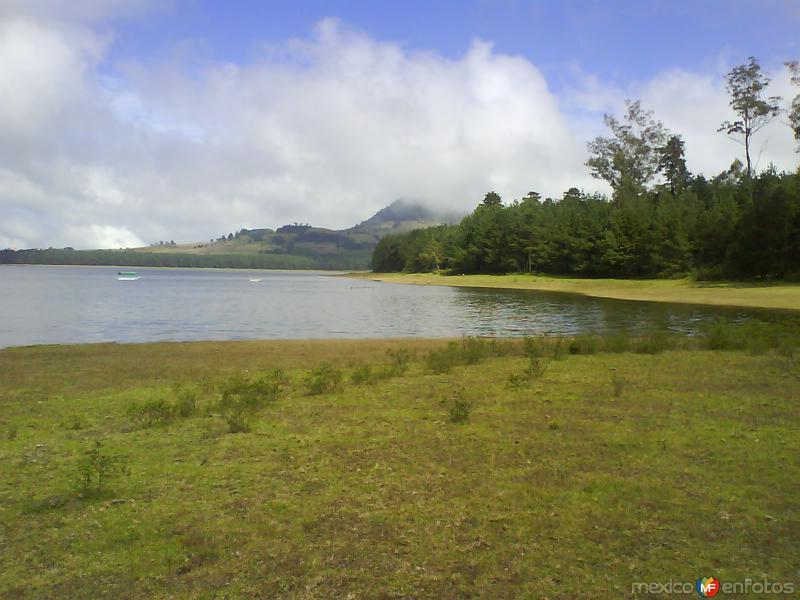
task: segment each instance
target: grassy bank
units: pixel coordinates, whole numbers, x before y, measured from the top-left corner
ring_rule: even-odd
[[[778,309],[800,310],[800,284],[757,285],[744,283],[694,282],[687,279],[670,280],[588,279],[539,276],[521,274],[511,275],[451,275],[391,273],[354,273],[349,276],[393,283],[538,290],[575,293],[595,297],[618,299]]]
[[[649,340],[583,338],[574,343],[468,342],[448,347],[441,341],[242,342],[18,348],[0,351],[0,597],[213,597],[284,597],[288,598],[629,597],[632,582],[692,581],[711,574],[724,582],[751,578],[795,581],[800,524],[800,417],[796,374],[780,355],[689,349],[659,351],[675,345]]]

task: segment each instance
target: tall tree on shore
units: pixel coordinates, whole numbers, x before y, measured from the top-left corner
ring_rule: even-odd
[[[798,143],[797,152],[800,152],[800,93],[798,93],[793,100],[789,113],[789,124],[793,131],[795,139]],[[800,87],[800,61],[790,61],[785,63],[789,71],[792,84]]]
[[[600,136],[586,144],[591,157],[584,163],[589,167],[593,177],[605,180],[616,190],[624,180],[643,189],[659,170],[660,148],[666,144],[667,132],[661,123],[653,118],[653,112],[642,109],[640,101],[626,100],[627,111],[622,123],[610,115],[605,115],[604,120],[611,133],[609,137]]]
[[[659,169],[663,174],[668,184],[670,191],[673,195],[688,185],[690,179],[690,175],[686,166],[684,151],[685,144],[681,137],[677,135],[671,135],[666,144],[659,149],[660,154]]]
[[[752,164],[750,150],[752,137],[780,113],[779,103],[782,99],[778,96],[764,98],[763,94],[771,79],[762,73],[760,65],[752,55],[745,64],[734,67],[726,76],[726,88],[730,96],[730,105],[738,117],[736,121],[724,121],[717,130],[731,136],[741,137],[745,147],[746,161],[746,173],[749,179],[752,174]]]

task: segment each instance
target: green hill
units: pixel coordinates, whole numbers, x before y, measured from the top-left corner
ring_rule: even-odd
[[[404,232],[459,220],[457,215],[434,212],[418,202],[400,199],[387,206],[368,219],[348,229],[335,230],[300,224],[285,225],[275,230],[266,228],[243,230],[223,235],[215,241],[182,244],[166,243],[125,250],[98,250],[78,251],[67,249],[0,251],[0,263],[39,264],[68,264],[239,268],[314,269],[368,269],[372,252],[379,240],[387,234]]]

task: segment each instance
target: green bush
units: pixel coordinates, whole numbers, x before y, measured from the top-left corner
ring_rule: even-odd
[[[129,411],[129,415],[140,427],[150,427],[167,423],[172,421],[175,413],[172,406],[165,398],[162,397],[149,400],[141,404],[136,404],[130,407]]]
[[[374,371],[368,363],[355,368],[350,378],[351,383],[355,385],[372,385],[376,383],[380,377],[380,374]]]
[[[335,367],[332,363],[326,363],[311,372],[305,380],[305,386],[308,395],[318,395],[335,392],[341,389],[343,376],[341,371]]]
[[[574,355],[581,354],[594,354],[601,351],[603,348],[603,338],[591,334],[575,336],[570,342],[568,349],[569,353]]]
[[[456,342],[449,342],[446,347],[438,350],[434,350],[427,354],[425,360],[427,368],[434,373],[443,374],[450,372],[453,367],[462,364],[463,360],[461,350]]]
[[[200,395],[198,389],[191,387],[180,387],[180,386],[175,389],[176,395],[175,411],[178,416],[185,418],[191,416],[196,412]]]
[[[461,342],[461,351],[463,363],[468,365],[477,364],[491,353],[491,344],[486,340],[472,336],[464,336]]]
[[[675,347],[675,337],[663,331],[655,330],[642,335],[633,341],[632,348],[634,352],[644,354],[655,354],[660,353]]]
[[[632,345],[630,336],[626,331],[621,331],[606,336],[605,340],[605,349],[610,352],[621,353],[630,352]]]
[[[237,408],[226,413],[224,417],[227,424],[229,433],[247,433],[251,431],[250,416],[241,408]]]
[[[546,340],[540,337],[525,337],[523,340],[523,347],[525,355],[531,358],[542,357],[549,353]]]
[[[222,385],[220,407],[224,410],[242,410],[255,411],[276,400],[279,396],[281,389],[280,384],[275,381],[273,377],[265,376],[250,380],[243,377],[238,376],[230,379]]]
[[[388,350],[387,353],[390,363],[388,373],[391,376],[402,376],[407,372],[410,365],[411,357],[411,353],[408,349],[403,348],[396,350]]]

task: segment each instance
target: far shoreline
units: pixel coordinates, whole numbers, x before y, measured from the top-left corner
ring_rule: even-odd
[[[786,283],[757,284],[750,282],[713,281],[697,282],[687,279],[587,279],[520,274],[504,275],[443,275],[428,273],[380,273],[348,272],[342,276],[388,283],[402,284],[523,290],[578,294],[589,297],[634,301],[656,302],[800,312],[800,284]]]
[[[251,272],[255,271],[264,272],[289,272],[318,273],[328,275],[345,275],[351,273],[357,274],[362,273],[368,273],[368,271],[355,271],[344,269],[335,270],[315,269],[293,269],[230,267],[211,267],[157,266],[119,265],[98,265],[66,264],[22,263],[0,263],[0,267],[43,267],[76,268],[102,268],[113,269],[150,270],[193,270],[216,271],[234,271]]]

